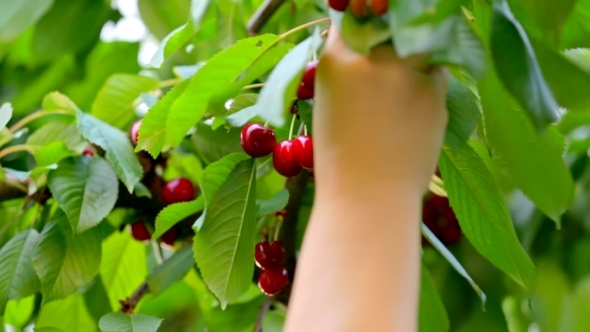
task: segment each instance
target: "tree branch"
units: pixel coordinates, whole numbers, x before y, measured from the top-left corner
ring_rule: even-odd
[[[307,170],[303,170],[299,175],[288,179],[285,186],[289,192],[289,200],[285,209],[286,211],[279,236],[279,239],[284,246],[286,252],[284,266],[288,270],[291,281],[287,289],[278,295],[278,300],[286,304],[288,303],[290,297],[292,281],[296,266],[296,248],[297,226],[302,199],[306,191],[307,185],[310,179],[310,175]]]
[[[251,36],[258,34],[262,28],[268,21],[272,16],[285,1],[286,0],[266,0],[257,11],[253,15],[247,24],[247,28],[248,32]]]
[[[120,301],[121,305],[121,309],[120,311],[128,314],[132,314],[140,300],[149,292],[149,287],[147,282],[143,282],[134,292],[128,299]]]

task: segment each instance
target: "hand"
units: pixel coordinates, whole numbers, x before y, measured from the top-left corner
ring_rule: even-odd
[[[376,186],[389,186],[402,179],[422,194],[434,173],[446,126],[448,116],[445,105],[445,99],[448,75],[440,68],[433,69],[427,66],[428,57],[423,55],[400,59],[390,45],[377,46],[369,57],[355,53],[344,44],[336,28],[332,26],[317,72],[316,93],[313,130],[315,157],[315,169],[319,195],[327,186],[339,192],[343,189],[359,189]],[[335,192],[325,192],[329,196]]]

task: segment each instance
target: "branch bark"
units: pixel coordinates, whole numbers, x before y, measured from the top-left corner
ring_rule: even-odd
[[[262,327],[264,319],[272,303],[272,299],[271,297],[267,297],[261,307],[258,314],[255,326],[254,327],[253,332],[258,332],[262,331]]]
[[[251,36],[258,34],[263,27],[278,9],[286,0],[266,0],[261,6],[253,15],[247,24],[247,28],[248,32]]]
[[[140,300],[149,292],[149,287],[147,282],[143,282],[134,292],[127,300],[120,301],[121,305],[120,311],[128,314],[132,314]]]

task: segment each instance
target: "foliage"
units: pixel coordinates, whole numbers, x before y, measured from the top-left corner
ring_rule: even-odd
[[[313,202],[314,186],[307,171],[285,181],[270,165],[268,158],[251,159],[240,149],[240,129],[246,122],[269,122],[280,141],[300,127],[312,131],[313,100],[293,102],[306,63],[321,54],[329,17],[352,49],[368,54],[373,46],[389,41],[401,57],[429,52],[432,65],[447,65],[451,72],[447,101],[450,119],[431,195],[447,196],[465,239],[450,245],[424,225],[419,323],[420,331],[529,331],[533,325],[544,331],[589,331],[590,281],[590,175],[587,151],[590,147],[590,52],[589,1],[471,0],[390,0],[386,15],[358,20],[352,13],[329,10],[322,0],[294,0],[283,3],[254,36],[247,35],[251,20],[264,1],[137,0],[140,17],[159,44],[148,65],[138,64],[139,42],[102,41],[99,34],[107,21],[118,22],[123,15],[106,1],[74,0],[0,1],[0,321],[21,330],[30,324],[40,331],[250,331],[258,324],[265,331],[281,331],[289,291],[274,297],[272,308],[260,323],[256,317],[266,298],[256,286],[254,243],[270,236],[291,237],[296,245],[286,250],[291,275]],[[165,205],[162,196],[163,182],[179,177],[190,179],[199,194],[192,200]],[[129,229],[139,220],[151,235],[150,241],[136,241]],[[137,146],[128,138],[130,125],[142,119]],[[174,233],[171,244],[164,239]]]

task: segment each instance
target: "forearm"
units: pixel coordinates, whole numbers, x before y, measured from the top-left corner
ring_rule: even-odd
[[[418,292],[419,270],[419,218],[421,198],[415,189],[402,186],[382,186],[363,199],[354,194],[348,195],[342,192],[338,195],[328,195],[317,197],[298,265],[298,272],[286,327],[286,332],[307,331],[415,331]],[[333,189],[337,191],[345,189],[336,184]],[[383,180],[395,182],[393,178]]]

